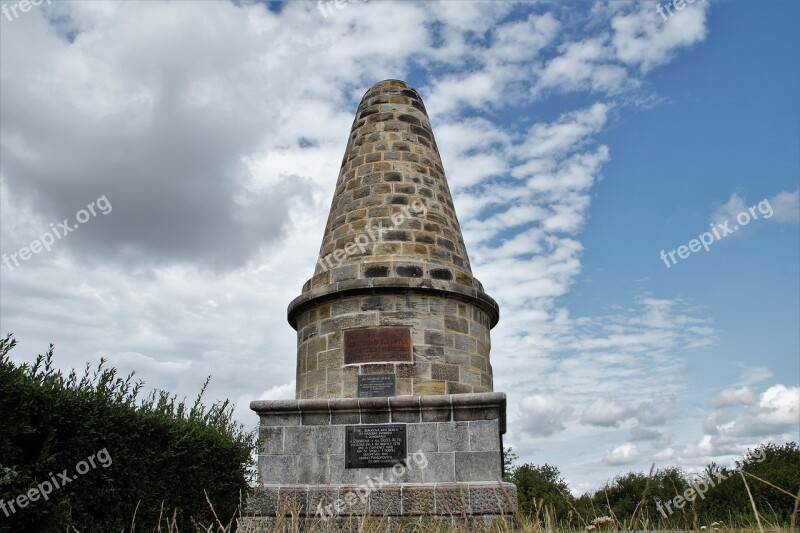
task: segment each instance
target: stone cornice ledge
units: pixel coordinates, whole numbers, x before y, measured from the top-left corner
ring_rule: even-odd
[[[367,295],[389,293],[397,291],[404,292],[415,292],[453,298],[473,304],[484,310],[489,316],[491,330],[499,321],[499,306],[495,300],[481,290],[451,282],[421,278],[370,278],[347,280],[313,288],[294,299],[289,305],[287,311],[287,320],[293,328],[297,330],[297,319],[300,313],[304,310],[324,302],[355,295]]]
[[[506,394],[498,392],[444,395],[402,396],[367,398],[348,398],[281,400],[258,400],[250,402],[250,408],[260,416],[262,426],[286,426],[391,423],[408,423],[487,420],[498,420],[501,434],[506,432]]]

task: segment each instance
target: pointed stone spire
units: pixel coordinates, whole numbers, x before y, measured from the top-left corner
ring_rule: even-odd
[[[386,80],[375,85],[365,94],[358,108],[341,168],[311,288],[334,281],[367,277],[369,273],[391,272],[393,264],[404,267],[410,277],[426,277],[456,282],[470,287],[475,285],[463,239],[430,123],[421,97],[411,86],[399,80]],[[334,256],[359,236],[366,236],[374,246],[365,246],[350,254]],[[361,272],[345,267],[361,265]]]
[[[374,85],[365,94],[358,108],[343,159],[314,275],[304,286],[302,294],[289,305],[288,322],[298,331],[298,398],[349,396],[356,394],[348,382],[342,388],[326,374],[324,378],[318,370],[331,369],[330,375],[341,376],[353,371],[343,356],[341,335],[344,329],[396,325],[411,326],[415,367],[419,362],[427,371],[409,378],[405,394],[491,391],[488,332],[499,320],[499,308],[472,274],[471,267],[427,111],[418,92],[402,80],[385,80]],[[343,299],[362,295],[386,295],[385,304],[368,310],[369,303],[353,300],[338,319],[335,311],[341,307]],[[426,312],[409,308],[403,320],[400,307],[391,301],[390,295],[404,295],[410,306],[412,293]],[[433,363],[442,367],[431,373]],[[482,324],[470,330],[470,322]]]

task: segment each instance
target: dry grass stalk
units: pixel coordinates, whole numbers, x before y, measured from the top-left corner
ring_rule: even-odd
[[[753,497],[746,480],[744,474],[740,471],[741,476],[748,494],[756,519],[757,524],[761,533],[765,533],[764,532],[756,506]]]

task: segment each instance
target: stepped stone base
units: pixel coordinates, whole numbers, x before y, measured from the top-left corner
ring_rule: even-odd
[[[514,524],[513,511],[517,503],[516,487],[511,483],[481,483],[396,484],[372,489],[367,485],[333,485],[325,487],[296,485],[259,487],[251,496],[245,510],[245,517],[239,520],[239,532],[262,533],[277,531],[291,531],[296,526],[313,531],[395,531],[409,524],[424,523],[447,525],[489,526],[496,521]]]
[[[257,532],[279,530],[292,524],[326,526],[322,531],[355,530],[369,522],[369,528],[361,531],[393,531],[396,526],[423,521],[451,524],[488,524],[497,519],[511,521],[517,504],[516,487],[502,482],[502,435],[505,431],[506,396],[500,392],[449,395],[303,400],[255,401],[250,407],[260,415],[260,449],[258,463],[260,485],[249,498],[239,525],[243,531]],[[393,466],[346,468],[345,434],[349,427],[384,425],[403,426],[407,438],[405,458]]]

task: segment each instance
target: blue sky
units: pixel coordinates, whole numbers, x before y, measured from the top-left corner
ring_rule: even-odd
[[[595,488],[618,473],[674,465],[695,471],[712,460],[723,463],[761,442],[797,440],[800,427],[800,119],[797,2],[696,2],[663,21],[654,2],[545,3],[359,1],[322,13],[316,2],[92,2],[37,6],[0,17],[0,248],[7,258],[101,197],[114,209],[88,217],[76,230],[25,261],[0,265],[0,329],[17,334],[16,361],[29,360],[54,341],[59,365],[68,369],[102,357],[153,386],[193,397],[207,375],[213,375],[208,400],[232,398],[242,424],[256,425],[249,400],[294,396],[295,338],[284,311],[313,270],[350,124],[362,93],[379,79],[402,78],[420,90],[429,111],[474,270],[501,308],[501,323],[492,331],[495,389],[509,394],[506,442],[527,462],[557,465],[575,492]],[[668,267],[660,257],[765,200],[755,221]]]

